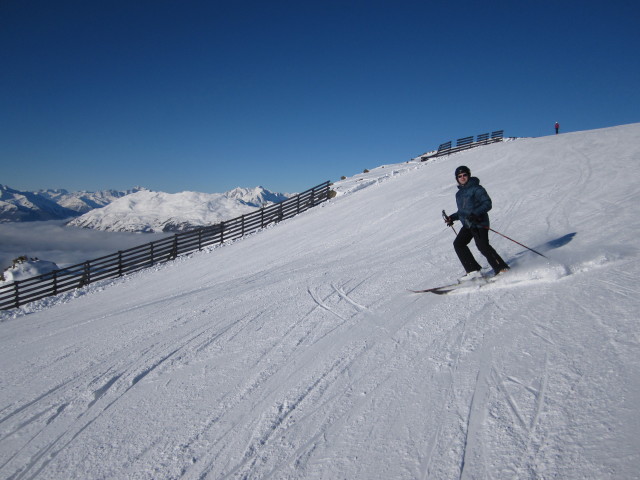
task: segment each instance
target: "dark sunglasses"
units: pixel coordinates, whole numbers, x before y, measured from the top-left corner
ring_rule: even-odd
[[[466,173],[462,173],[458,175],[457,174],[457,178],[467,177],[470,175]]]

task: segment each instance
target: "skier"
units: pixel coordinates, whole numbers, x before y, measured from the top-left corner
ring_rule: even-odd
[[[557,121],[555,124],[555,128],[556,136],[559,132],[560,125]]]
[[[486,190],[481,186],[478,177],[471,177],[470,169],[466,166],[459,166],[455,171],[455,175],[458,185],[458,190],[456,194],[457,212],[445,217],[445,222],[448,226],[452,226],[454,221],[458,220],[462,222],[462,226],[453,244],[456,252],[466,272],[465,276],[460,280],[467,280],[481,276],[480,273],[481,267],[473,256],[468,245],[473,238],[478,249],[487,259],[496,275],[508,271],[509,267],[489,243],[488,235],[490,222],[488,212],[492,207],[492,202]]]

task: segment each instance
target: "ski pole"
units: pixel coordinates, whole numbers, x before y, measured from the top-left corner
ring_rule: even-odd
[[[447,220],[448,222],[449,218],[446,213],[444,209],[442,211],[442,215],[446,222]],[[453,225],[449,225],[452,229],[453,230],[455,235],[457,236],[457,233]]]
[[[543,257],[548,259],[548,257],[537,251],[505,235],[487,226],[483,227],[493,232],[529,250]]]

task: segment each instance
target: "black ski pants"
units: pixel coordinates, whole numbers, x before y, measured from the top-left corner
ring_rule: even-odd
[[[453,243],[456,252],[464,268],[467,273],[474,271],[482,270],[481,267],[473,256],[468,245],[473,238],[477,247],[481,254],[485,256],[495,273],[497,273],[509,267],[489,243],[488,234],[489,231],[485,228],[468,228],[463,225],[457,236]]]

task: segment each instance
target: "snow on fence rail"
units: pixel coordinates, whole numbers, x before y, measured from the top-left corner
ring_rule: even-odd
[[[329,180],[280,203],[269,206],[227,221],[177,234],[171,237],[139,246],[27,279],[17,281],[0,287],[0,310],[8,310],[50,296],[76,289],[101,280],[115,278],[175,259],[179,255],[201,250],[205,247],[236,239],[269,225],[294,216],[329,199]]]
[[[452,148],[452,142],[450,141],[439,145],[439,147],[436,153],[429,155],[424,155],[420,157],[421,161],[425,161],[431,158],[447,155],[471,148],[496,142],[502,141],[504,132],[502,129],[497,131],[493,131],[490,136],[489,133],[478,134],[474,143],[474,136],[472,136],[461,138],[456,141],[456,146]]]

